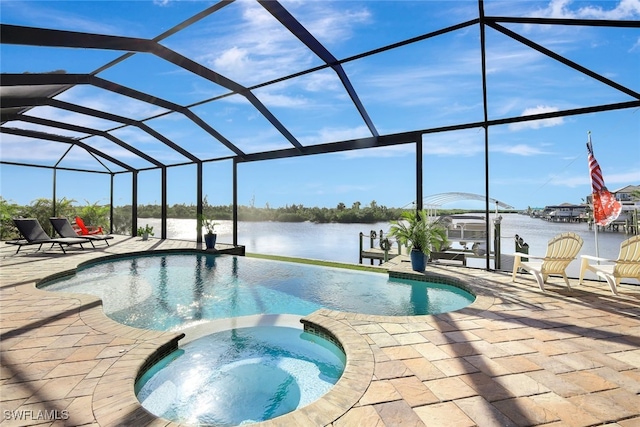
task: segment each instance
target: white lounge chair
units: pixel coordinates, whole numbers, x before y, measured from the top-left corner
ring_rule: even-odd
[[[640,280],[640,235],[625,240],[621,243],[619,255],[617,259],[613,260],[586,255],[582,255],[579,283],[582,284],[585,271],[590,270],[606,280],[610,287],[611,291],[614,295],[618,294],[617,289],[622,278],[634,278]],[[602,262],[608,264],[600,264]]]
[[[540,289],[544,291],[544,285],[550,275],[558,275],[563,277],[568,288],[571,289],[569,281],[566,275],[566,269],[571,262],[576,258],[583,244],[583,239],[575,233],[567,232],[558,235],[549,240],[546,255],[543,257],[519,253],[514,253],[514,264],[513,268],[512,281],[515,281],[516,274],[520,268],[531,273],[534,277]],[[534,259],[540,261],[522,261],[522,258]]]

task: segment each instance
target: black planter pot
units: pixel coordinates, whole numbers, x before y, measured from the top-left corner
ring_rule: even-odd
[[[204,238],[206,247],[206,249],[214,249],[217,237],[217,234],[205,234]]]

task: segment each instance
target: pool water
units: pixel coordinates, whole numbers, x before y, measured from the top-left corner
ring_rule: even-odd
[[[340,378],[345,366],[345,357],[341,350],[329,341],[295,328],[267,326],[259,326],[218,332],[190,342],[145,373],[136,385],[136,393],[142,405],[150,412],[160,417],[182,423],[201,425],[226,426],[267,420],[282,415],[309,404],[325,394]]]
[[[235,256],[190,253],[186,254],[161,254],[131,257],[97,263],[78,270],[75,275],[39,285],[51,290],[92,294],[102,299],[104,312],[118,322],[135,327],[162,330],[175,330],[210,320],[261,314],[292,314],[305,316],[322,307],[347,312],[392,316],[434,314],[457,310],[470,304],[475,297],[462,289],[445,284],[389,278],[387,274]]]

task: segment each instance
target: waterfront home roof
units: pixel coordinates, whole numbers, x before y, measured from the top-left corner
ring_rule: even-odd
[[[630,193],[636,191],[640,191],[640,185],[629,185],[622,187],[612,192],[615,194],[618,193]]]

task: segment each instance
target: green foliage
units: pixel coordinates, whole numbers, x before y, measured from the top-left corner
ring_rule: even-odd
[[[146,223],[144,227],[138,227],[137,231],[137,235],[140,236],[147,234],[150,236],[154,236],[153,227],[154,226],[150,226],[147,224]]]
[[[205,196],[203,201],[202,214],[198,216],[197,220],[197,230],[199,234],[201,229],[204,226],[207,235],[215,234],[215,226],[219,224],[213,220],[214,211],[213,207],[209,204],[207,196]]]
[[[55,213],[52,199],[40,198],[35,200],[28,206],[22,208],[18,215],[27,218],[36,218],[42,227],[50,236],[54,236],[54,231],[49,220],[52,216],[74,218],[75,216],[76,209],[73,205],[75,200],[63,198],[56,201],[55,206]]]
[[[214,234],[215,232],[215,226],[219,224],[212,219],[208,218],[203,214],[204,215],[200,215],[199,219],[199,223],[200,223],[199,227],[204,227],[207,232],[207,234]]]
[[[44,198],[40,198],[31,202],[29,206],[24,207],[23,211],[19,215],[26,218],[36,218],[39,222],[47,234],[51,235],[52,231],[52,227],[48,219],[54,214],[52,200]]]
[[[129,235],[133,235],[132,224],[132,209],[131,205],[125,205],[125,206],[114,207],[112,230],[112,232],[116,234]]]
[[[18,238],[19,234],[12,220],[17,217],[30,218],[36,218],[46,232],[53,237],[55,233],[48,218],[55,217],[66,217],[72,222],[76,215],[82,217],[86,224],[98,226],[108,229],[109,219],[109,205],[101,206],[96,203],[91,204],[87,201],[87,206],[81,207],[74,206],[75,200],[63,198],[56,201],[54,211],[54,205],[52,199],[40,198],[33,201],[28,206],[20,206],[16,204],[12,204],[0,197],[0,239],[4,240],[9,239]]]
[[[12,220],[13,218],[18,216],[20,208],[17,204],[10,203],[0,196],[0,238],[1,240],[13,238],[18,236],[18,232]]]
[[[283,212],[276,217],[276,221],[283,222],[302,222],[306,221],[306,218],[302,215],[298,213],[288,212]]]
[[[92,204],[88,201],[85,200],[86,205],[80,208],[79,207],[79,211],[78,216],[80,216],[86,224],[98,227],[101,226],[105,230],[109,230],[109,217],[110,209],[109,205],[98,205],[97,202]]]
[[[425,210],[419,211],[409,211],[403,212],[400,219],[392,221],[389,236],[395,237],[400,243],[411,249],[419,250],[428,255],[433,251],[438,251],[447,244],[446,230],[439,222],[429,220]]]
[[[268,221],[329,223],[335,222],[344,223],[365,223],[386,222],[399,217],[403,209],[389,208],[379,205],[374,201],[364,208],[361,203],[355,202],[350,209],[343,203],[338,204],[335,208],[306,207],[301,204],[295,204],[277,208],[272,208],[268,204],[263,208],[242,205],[238,206],[238,217],[240,221]],[[209,205],[205,198],[203,205],[203,214],[206,218],[216,220],[231,220],[233,216],[233,205]],[[114,233],[124,234],[124,230],[130,229],[130,206],[114,207]],[[167,218],[196,218],[196,205],[175,204],[167,207]],[[138,218],[162,218],[161,205],[138,205]]]

